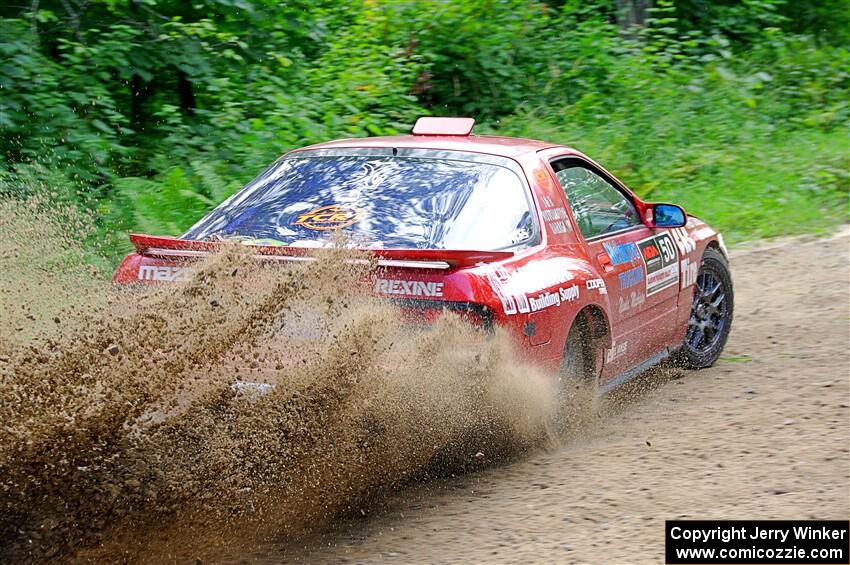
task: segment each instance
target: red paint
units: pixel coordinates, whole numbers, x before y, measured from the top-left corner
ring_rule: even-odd
[[[378,278],[426,283],[421,285],[385,284],[372,288],[425,293],[439,289],[439,296],[393,294],[387,297],[426,301],[428,307],[405,313],[427,322],[439,315],[438,303],[470,303],[488,313],[494,323],[509,329],[523,358],[554,373],[558,368],[570,328],[579,315],[590,320],[591,308],[600,311],[604,330],[594,343],[601,383],[612,378],[664,350],[678,346],[684,337],[691,306],[692,287],[681,288],[681,282],[647,296],[644,289],[646,262],[659,252],[656,246],[649,247],[633,261],[614,265],[603,244],[631,244],[671,230],[655,228],[652,222],[652,204],[641,201],[624,185],[595,162],[573,149],[533,140],[446,133],[461,124],[430,123],[418,135],[333,141],[310,148],[368,147],[425,148],[466,151],[504,156],[516,161],[526,173],[540,227],[540,240],[536,246],[512,252],[498,251],[385,249],[372,251],[381,259],[406,263],[379,268]],[[624,232],[588,242],[579,233],[566,199],[549,164],[551,159],[566,156],[582,160],[605,172],[633,202],[645,224]],[[179,276],[180,268],[227,244],[142,235],[132,235],[136,252],[127,256],[114,275],[115,284],[149,283],[155,276],[163,279]],[[688,253],[677,248],[677,268],[683,257],[698,263],[706,246],[717,239],[717,233],[696,218],[689,217],[684,229],[697,245]],[[315,250],[287,247],[251,246],[257,256],[271,261],[308,257]],[[621,274],[643,265],[644,281],[633,287],[620,289]],[[543,219],[561,206],[567,211],[566,232]],[[447,263],[441,268],[417,268],[416,261]],[[604,280],[605,295],[597,288],[599,279]]]

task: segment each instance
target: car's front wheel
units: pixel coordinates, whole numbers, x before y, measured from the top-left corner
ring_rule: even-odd
[[[709,247],[704,253],[696,281],[687,331],[683,344],[677,356],[679,361],[684,367],[694,369],[706,368],[714,364],[719,357],[726,343],[731,327],[734,301],[732,281],[727,260],[719,250]]]

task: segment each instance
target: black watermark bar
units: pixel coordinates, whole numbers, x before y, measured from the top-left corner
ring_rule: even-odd
[[[667,565],[711,565],[715,564],[744,565],[850,565],[850,522],[838,520],[826,521],[802,520],[721,520],[717,521],[701,520],[665,521],[665,561]]]

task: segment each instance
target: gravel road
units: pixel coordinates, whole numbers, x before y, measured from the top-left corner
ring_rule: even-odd
[[[828,239],[791,239],[735,249],[731,260],[736,292],[736,317],[731,337],[721,361],[714,368],[698,372],[655,374],[610,396],[598,423],[558,449],[532,454],[523,459],[487,471],[410,488],[396,494],[361,518],[337,524],[331,532],[298,548],[270,545],[239,556],[236,561],[269,562],[458,563],[663,563],[664,519],[778,519],[806,518],[847,519],[850,512],[850,358],[849,233],[847,228]]]

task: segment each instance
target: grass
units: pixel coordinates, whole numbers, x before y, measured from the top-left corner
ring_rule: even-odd
[[[725,356],[721,357],[721,361],[732,363],[741,363],[752,362],[753,358],[748,355],[733,355],[731,356]]]
[[[850,157],[850,138],[844,132],[824,133],[803,132],[784,136],[772,142],[734,147],[721,155],[713,155],[709,152],[690,177],[679,183],[673,178],[651,193],[652,198],[675,200],[695,215],[703,218],[722,230],[730,243],[744,240],[805,233],[823,234],[829,232],[838,224],[848,220],[848,161]]]
[[[598,161],[644,198],[651,201],[669,201],[683,206],[690,213],[703,219],[722,231],[729,244],[747,240],[806,233],[825,234],[849,219],[848,198],[850,190],[850,136],[846,130],[820,131],[811,129],[771,131],[749,125],[747,136],[731,136],[732,142],[698,134],[698,126],[694,128],[693,141],[687,144],[661,139],[643,147],[635,124],[627,124],[620,132],[614,125],[586,129],[553,124],[549,121],[527,116],[507,123],[497,130],[503,134],[543,139],[572,146]]]

